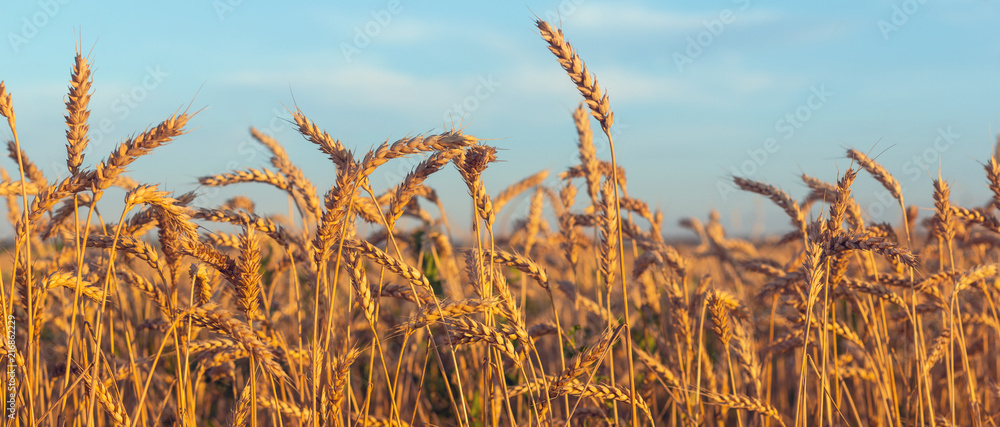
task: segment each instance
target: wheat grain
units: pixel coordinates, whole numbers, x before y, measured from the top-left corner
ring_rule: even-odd
[[[90,376],[85,374],[82,381],[88,392],[93,388],[95,389],[94,395],[97,397],[98,401],[110,417],[116,426],[126,426],[130,425],[130,418],[126,412],[123,404],[120,398],[107,389],[102,382],[93,380]]]
[[[710,402],[719,405],[732,407],[733,408],[744,409],[765,415],[777,421],[781,426],[785,426],[776,408],[758,399],[743,395],[733,394],[723,394],[711,393],[707,394]]]
[[[882,166],[863,153],[850,148],[847,152],[847,157],[857,162],[863,168],[879,181],[891,194],[896,200],[902,200],[902,191],[899,182]]]
[[[338,174],[349,168],[354,162],[353,156],[343,145],[340,141],[333,139],[327,132],[320,130],[318,126],[304,115],[299,109],[291,113],[300,133],[309,141],[319,146],[321,151],[328,155],[338,168]]]
[[[591,112],[601,125],[605,133],[609,134],[610,128],[614,121],[614,116],[610,109],[607,94],[603,94],[595,77],[589,71],[584,63],[565,39],[561,30],[553,28],[548,22],[541,20],[536,20],[536,24],[542,37],[549,45],[549,49],[557,58],[560,64],[567,73],[579,91],[590,108]]]
[[[591,397],[603,400],[613,401],[628,402],[635,401],[648,419],[653,420],[653,418],[647,403],[641,396],[630,396],[628,391],[616,386],[593,383],[589,384],[584,384],[577,382],[570,382],[568,383],[559,385],[555,390],[561,394],[569,394],[584,397]]]
[[[259,271],[261,252],[252,227],[245,225],[243,232],[240,236],[240,254],[235,264],[235,275],[237,280],[234,284],[237,295],[237,305],[248,319],[262,319],[260,312],[260,301],[261,287],[260,283],[262,276]]]
[[[272,137],[261,132],[255,128],[251,127],[251,135],[258,141],[267,147],[273,154],[271,161],[272,165],[280,171],[286,178],[293,188],[290,192],[295,199],[301,202],[300,207],[304,206],[304,210],[308,213],[316,220],[321,214],[315,186],[305,177],[300,168],[294,165],[291,161],[283,147]]]
[[[408,322],[409,329],[416,329],[443,319],[457,318],[475,313],[487,312],[498,306],[499,300],[495,298],[489,298],[485,299],[469,299],[457,301],[451,301],[441,302],[436,305],[429,305],[413,316]]]
[[[542,170],[519,181],[509,186],[495,196],[492,203],[495,211],[500,212],[506,204],[515,197],[519,195],[527,190],[540,184],[548,177],[548,170]]]
[[[68,128],[66,132],[67,144],[67,164],[70,174],[77,174],[83,158],[83,153],[87,146],[89,141],[87,134],[89,130],[88,121],[90,113],[88,109],[91,93],[92,77],[88,59],[82,56],[78,49],[75,58],[75,62],[71,76],[69,92],[66,103],[67,114],[65,118]]]
[[[185,133],[184,128],[191,116],[185,113],[175,114],[155,127],[147,130],[121,143],[118,147],[108,158],[97,165],[94,171],[89,173],[89,177],[96,189],[101,190],[108,188],[125,169],[138,158],[149,153],[156,148],[170,142],[176,137]]]
[[[445,322],[449,325],[448,335],[438,337],[440,345],[449,345],[453,346],[466,343],[482,341],[487,343],[516,362],[518,357],[512,341],[510,337],[494,328],[480,322],[464,317],[450,318]],[[515,340],[518,336],[514,334]]]
[[[286,375],[278,363],[275,355],[246,324],[232,317],[228,312],[221,310],[213,302],[197,307],[190,308],[190,318],[197,324],[228,335],[238,342],[249,352],[254,355],[255,360],[259,362],[267,372],[278,378],[284,378]]]
[[[365,255],[377,263],[386,267],[397,274],[406,279],[415,286],[426,291],[430,294],[434,293],[426,276],[418,269],[391,256],[363,239],[351,239],[344,241],[345,245],[356,250]]]

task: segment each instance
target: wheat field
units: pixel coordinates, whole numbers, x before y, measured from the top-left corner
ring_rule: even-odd
[[[407,137],[358,154],[296,108],[287,111],[298,133],[330,159],[337,173],[333,188],[317,189],[276,139],[253,128],[249,132],[271,154],[269,169],[246,168],[198,178],[204,188],[250,183],[286,193],[294,208],[289,216],[263,212],[247,197],[235,197],[218,206],[195,206],[197,192],[174,194],[159,183],[136,182],[126,174],[134,161],[187,134],[194,112],[182,111],[126,139],[104,159],[85,159],[93,63],[77,53],[66,100],[67,177],[52,183],[31,160],[32,151],[57,148],[29,144],[31,129],[17,129],[15,89],[0,84],[0,112],[9,127],[8,160],[0,184],[14,238],[0,260],[6,362],[4,425],[113,426],[626,426],[996,426],[1000,413],[1000,319],[997,312],[1000,187],[1000,152],[984,153],[986,178],[993,198],[974,208],[951,205],[947,181],[934,180],[934,211],[908,206],[894,176],[861,150],[847,150],[850,165],[833,184],[802,174],[809,193],[800,200],[767,183],[731,176],[736,187],[769,199],[786,214],[792,231],[752,242],[727,235],[715,211],[700,218],[673,218],[691,232],[692,241],[665,241],[663,213],[627,193],[626,166],[617,163],[612,132],[615,117],[608,97],[559,29],[539,19],[537,31],[583,99],[570,118],[577,128],[579,162],[549,181],[550,170],[539,171],[490,195],[482,173],[489,167],[518,167],[498,162],[498,148],[459,129]],[[454,238],[441,200],[425,179],[446,167],[458,169],[474,214],[472,239]],[[867,223],[850,189],[860,174],[879,181],[899,203],[899,223]],[[377,194],[368,180],[376,169],[405,156],[419,161],[395,187]],[[496,234],[498,213],[519,197],[531,201],[526,215]],[[122,212],[100,211],[102,196],[114,186],[126,190]],[[598,158],[593,138],[607,138],[611,158]]]

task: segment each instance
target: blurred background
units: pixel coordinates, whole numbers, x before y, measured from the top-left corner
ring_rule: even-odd
[[[774,184],[800,199],[808,192],[797,176],[803,172],[833,183],[850,164],[843,152],[853,147],[878,159],[902,184],[907,203],[932,210],[932,174],[951,181],[953,203],[978,207],[990,198],[982,165],[993,151],[998,132],[993,122],[1000,108],[1000,9],[994,1],[770,2],[738,1],[680,2],[631,1],[423,2],[400,0],[333,5],[326,2],[246,2],[239,0],[156,2],[96,2],[43,0],[5,3],[1,20],[0,77],[13,95],[22,147],[52,181],[65,175],[64,103],[75,49],[79,44],[96,68],[86,167],[104,159],[122,139],[155,125],[179,109],[203,110],[190,122],[191,132],[132,164],[131,177],[178,194],[198,188],[197,177],[248,167],[270,167],[267,152],[249,137],[251,125],[277,138],[322,192],[332,184],[335,171],[325,156],[293,130],[287,109],[297,108],[359,155],[386,140],[458,127],[499,147],[502,162],[491,165],[484,177],[492,194],[538,170],[550,169],[549,183],[577,159],[576,138],[571,112],[582,99],[533,25],[536,16],[560,26],[609,96],[616,120],[613,130],[619,163],[626,168],[629,193],[664,211],[667,234],[685,236],[675,223],[685,216],[705,217],[716,208],[732,234],[777,234],[791,229],[783,213],[761,197],[735,191],[729,178],[734,174]],[[195,205],[213,208],[234,194],[250,194],[263,212],[288,213],[287,196],[261,184],[244,184],[220,191],[204,187]],[[454,227],[468,229],[472,206],[457,173],[450,167],[427,182],[443,197]],[[870,221],[899,221],[899,207],[869,175],[861,174],[853,190]],[[419,159],[385,164],[371,180],[377,191],[396,185]],[[528,211],[524,195],[499,214],[499,231]],[[611,159],[604,136],[594,134],[600,158]],[[17,164],[5,158],[0,165],[16,176]],[[114,222],[121,212],[105,212],[105,220]],[[105,209],[121,200],[112,192]],[[9,128],[1,127],[0,138],[10,138]]]

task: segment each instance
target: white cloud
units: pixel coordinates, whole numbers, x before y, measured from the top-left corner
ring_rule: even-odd
[[[697,32],[705,29],[705,22],[714,19],[718,19],[723,10],[730,10],[735,20],[733,24],[744,25],[760,25],[775,22],[781,18],[774,11],[750,9],[741,11],[736,3],[732,7],[698,13],[657,10],[642,5],[597,4],[585,6],[566,20],[571,20],[575,31],[585,32],[590,31],[612,33],[664,33],[681,34]]]
[[[250,71],[242,72],[226,79],[227,83],[250,87],[270,87],[291,85],[292,91],[307,91],[311,99],[332,99],[334,104],[362,108],[376,108],[391,113],[403,113],[434,106],[448,100],[460,98],[459,85],[452,80],[441,77],[422,77],[402,71],[374,66],[354,66],[350,67],[306,68],[288,71]]]
[[[653,10],[639,5],[590,5],[583,7],[571,17],[574,27],[582,31],[600,31],[612,29],[647,29],[651,28],[659,30],[665,28],[675,31],[689,31],[700,28],[705,15],[677,12]]]

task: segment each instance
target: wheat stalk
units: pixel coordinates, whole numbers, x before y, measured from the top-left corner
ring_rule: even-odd
[[[854,149],[848,149],[847,153],[847,157],[853,160],[857,163],[874,177],[892,194],[893,198],[900,200],[902,199],[902,191],[899,183],[885,168],[863,153]]]
[[[497,194],[494,198],[492,202],[494,209],[498,212],[502,210],[510,200],[531,188],[541,184],[548,176],[548,170],[543,170],[534,174],[524,178],[512,184]]]
[[[93,380],[89,375],[84,374],[82,380],[85,387],[89,392],[93,389],[95,397],[111,418],[115,426],[127,426],[131,424],[130,418],[126,411],[120,398],[105,387],[103,382]]]
[[[87,146],[89,141],[87,134],[89,130],[88,121],[90,113],[88,109],[91,93],[92,77],[88,59],[82,56],[78,49],[75,57],[75,61],[70,81],[70,88],[66,103],[67,114],[65,118],[68,128],[66,132],[67,144],[67,164],[70,174],[78,174],[84,155],[83,153]]]
[[[732,408],[743,409],[765,415],[775,420],[783,427],[785,426],[783,421],[776,408],[760,400],[745,395],[735,394],[726,394],[708,393],[709,402],[718,405],[731,407]]]
[[[557,58],[560,64],[567,73],[579,91],[590,108],[591,112],[601,125],[607,135],[614,120],[614,116],[610,109],[607,94],[603,95],[597,80],[589,71],[584,63],[565,39],[562,31],[554,28],[547,22],[542,20],[535,20],[542,38],[549,44],[549,49]]]

